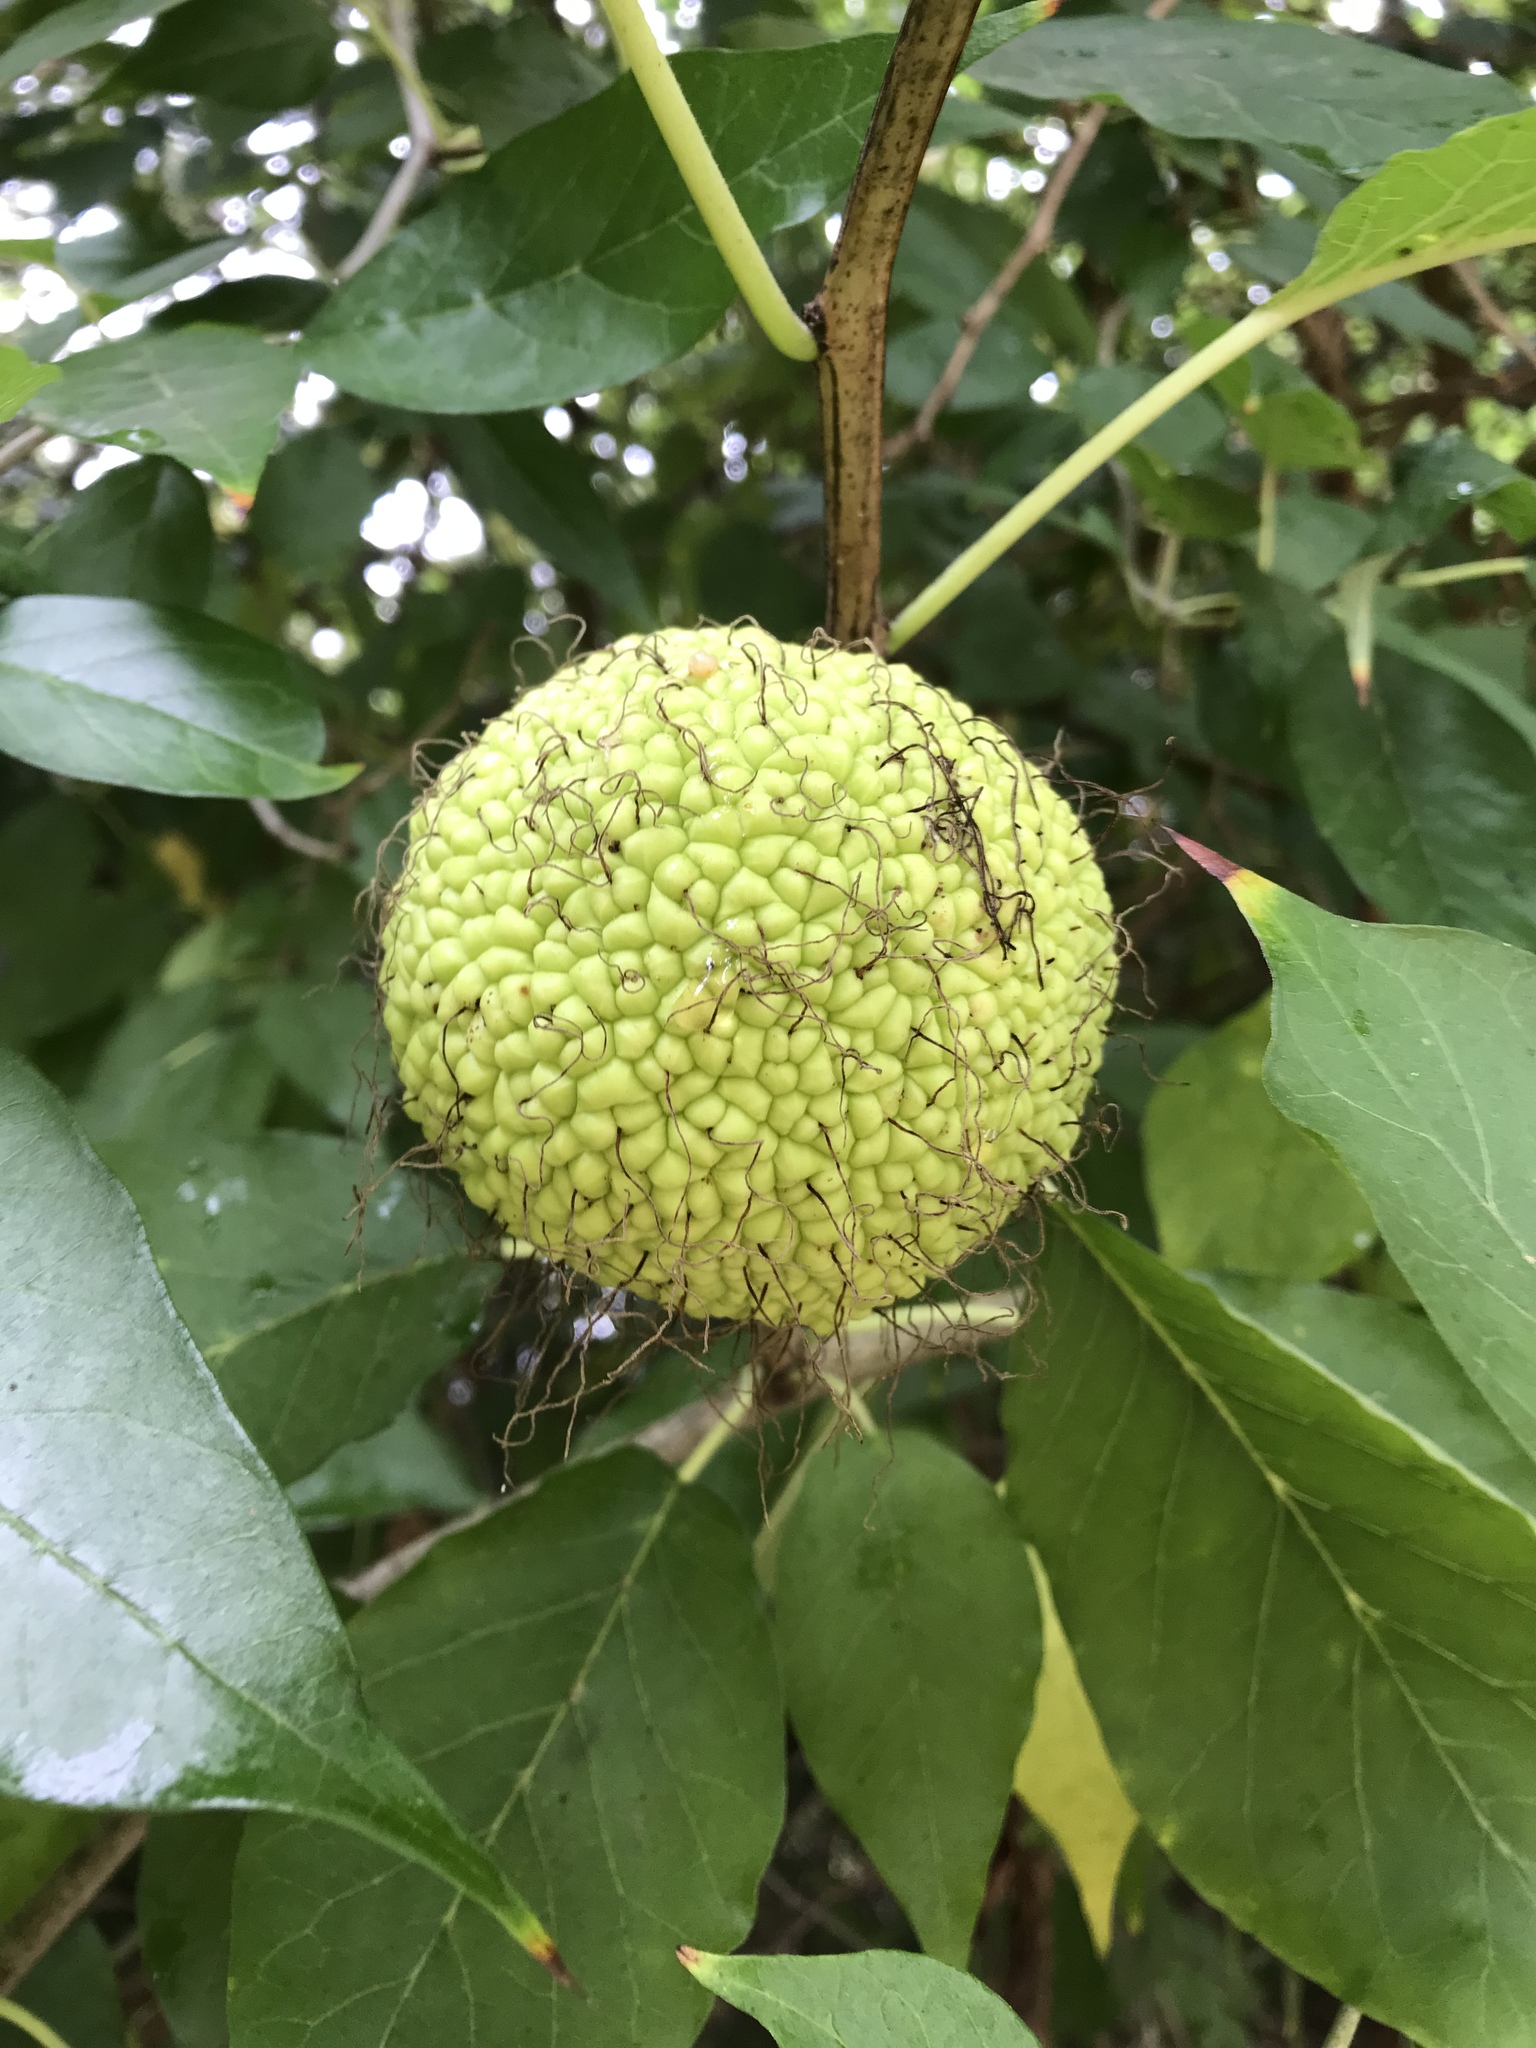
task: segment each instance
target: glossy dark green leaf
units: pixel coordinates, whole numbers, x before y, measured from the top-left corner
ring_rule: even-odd
[[[206,596],[214,546],[204,487],[179,464],[165,457],[149,457],[108,471],[78,497],[62,519],[45,529],[31,551],[41,592],[134,598],[146,604],[200,608]]]
[[[1008,1504],[1041,1553],[1081,1675],[1132,1803],[1174,1863],[1208,1900],[1299,1970],[1429,2048],[1479,2039],[1507,2048],[1524,2039],[1536,1978],[1527,1920],[1536,1856],[1536,1820],[1524,1791],[1536,1748],[1528,1707],[1536,1681],[1536,1646],[1523,1618],[1536,1587],[1536,1523],[1310,1354],[1229,1313],[1215,1294],[1101,1223],[1056,1224],[1038,1280],[1044,1308],[1025,1333],[1003,1407],[1011,1445]]]
[[[424,73],[446,111],[477,128],[487,150],[495,151],[516,136],[552,118],[602,90],[608,81],[602,69],[577,45],[536,13],[526,13],[493,24],[478,22],[430,37],[421,48]]]
[[[77,1920],[37,1962],[13,1993],[14,2001],[46,2025],[71,2048],[123,2048],[125,2029],[111,1953],[100,1931],[90,1919]],[[0,2048],[35,2048],[35,2036],[0,2019]]]
[[[1208,1280],[1229,1311],[1320,1362],[1339,1379],[1529,1515],[1536,1516],[1536,1466],[1480,1394],[1422,1313],[1389,1300],[1340,1288],[1225,1275]]]
[[[1039,1611],[1026,1552],[990,1486],[963,1457],[923,1432],[904,1430],[826,1449],[811,1461],[782,1532],[774,1576],[776,1630],[790,1716],[812,1770],[832,1805],[861,1840],[931,1954],[964,1968],[1010,1790],[1014,1763],[1028,1729],[1041,1652]]]
[[[277,1477],[286,1482],[312,1471],[342,1444],[371,1436],[395,1418],[422,1383],[473,1341],[481,1306],[498,1270],[493,1261],[472,1259],[450,1202],[434,1221],[417,1177],[403,1170],[383,1173],[364,1148],[325,1136],[271,1130],[238,1142],[212,1140],[174,1128],[132,1144],[106,1147],[106,1157],[135,1200],[170,1294],[234,1412]],[[360,1230],[356,1210],[366,1193]]]
[[[278,1080],[278,1071],[246,1019],[231,1011],[220,986],[207,983],[149,996],[131,1005],[103,1042],[75,1106],[81,1122],[93,1145],[143,1139],[162,1141],[167,1133],[193,1133],[200,1137],[244,1138],[264,1123]]]
[[[1521,738],[1536,760],[1536,708],[1528,699],[1526,687],[1526,635],[1522,627],[1491,624],[1456,626],[1441,618],[1415,619],[1413,596],[1390,585],[1376,592],[1373,610],[1373,634],[1375,642],[1452,681],[1469,692]]]
[[[1506,723],[1463,687],[1378,645],[1369,702],[1359,706],[1338,640],[1301,669],[1290,685],[1289,745],[1319,827],[1363,891],[1395,921],[1457,925],[1530,947],[1536,944],[1536,757]]]
[[[145,43],[131,53],[111,78],[112,89],[123,96],[154,91],[205,94],[220,103],[253,110],[278,110],[304,104],[323,86],[332,68],[335,36],[325,8],[312,0],[244,0],[232,9],[225,0],[184,0],[182,5],[163,15]]]
[[[701,1983],[760,2022],[782,2048],[917,2048],[1035,2048],[1035,2038],[1009,2006],[974,1978],[927,1957],[894,1951],[875,1951],[846,1956],[766,1956],[710,1955],[688,1950],[682,1960]]]
[[[1536,1446],[1536,1376],[1531,1337],[1536,1325],[1536,1179],[1528,1169],[1536,1120],[1536,956],[1476,933],[1360,924],[1331,915],[1242,869],[1228,883],[1265,949],[1274,979],[1273,1036],[1263,1078],[1284,1113],[1328,1142],[1367,1197],[1386,1246],[1443,1338],[1497,1414],[1528,1451]]]
[[[1314,27],[1271,20],[1175,19],[1165,22],[1104,16],[1047,22],[978,63],[973,74],[983,82],[1047,100],[1117,95],[1154,127],[1175,135],[1237,139],[1257,146],[1280,145],[1358,176],[1376,169],[1397,151],[1429,148],[1483,118],[1510,111],[1518,102],[1508,83],[1414,60],[1375,44],[1324,34]]]
[[[109,843],[100,825],[83,806],[54,795],[14,811],[0,828],[0,873],[27,877],[26,886],[0,891],[0,1042],[21,1046],[98,1013],[148,978],[176,927],[176,909],[162,878],[145,863],[128,856],[121,875],[106,885],[97,877],[109,858]]]
[[[328,1829],[278,1823],[248,1825],[237,1871],[231,1970],[231,2036],[236,2048],[275,2048],[307,2033],[324,2010],[328,2048],[432,2048],[472,2039],[483,2048],[673,2048],[699,2031],[709,2000],[678,1968],[673,1951],[690,1929],[725,1948],[744,1938],[783,1810],[782,1722],[770,1641],[757,1604],[747,1535],[726,1508],[641,1451],[621,1450],[550,1473],[535,1492],[438,1544],[351,1625],[371,1707],[547,1917],[586,1997],[562,1996],[437,1883]]]
[[[342,1446],[313,1471],[287,1488],[290,1503],[306,1531],[317,1532],[393,1515],[423,1511],[447,1517],[462,1515],[485,1503],[485,1497],[468,1476],[463,1461],[444,1434],[430,1425],[414,1408],[407,1408],[380,1433]]]
[[[358,526],[386,485],[365,463],[359,438],[345,430],[324,427],[297,435],[283,444],[265,465],[246,529],[265,555],[302,584],[343,574],[363,550]]]
[[[0,1696],[0,1791],[57,1804],[133,1811],[266,1805],[324,1815],[424,1862],[468,1890],[526,1941],[539,1936],[519,1901],[365,1710],[345,1636],[281,1492],[226,1407],[164,1291],[131,1201],[89,1149],[60,1098],[16,1056],[0,1053],[0,1279],[9,1334],[0,1406],[0,1658],[10,1677]]]
[[[439,412],[512,412],[626,380],[688,351],[723,314],[735,296],[733,287],[631,78],[507,144],[483,170],[458,180],[440,203],[400,232],[333,300],[306,332],[305,354],[315,367],[362,396]],[[850,175],[890,46],[886,37],[857,37],[813,49],[729,54],[702,51],[681,57],[674,68],[751,228],[759,236],[808,217],[836,199]]]
[[[141,1858],[136,1904],[144,1963],[158,2002],[169,2023],[176,2048],[228,2048],[226,2012],[230,1910],[234,1868],[245,1817],[236,1813],[158,1815],[151,1825]]]
[[[1357,1259],[1376,1237],[1369,1209],[1353,1183],[1317,1142],[1274,1109],[1260,1078],[1269,1037],[1269,1002],[1264,998],[1188,1049],[1169,1066],[1151,1099],[1141,1127],[1146,1179],[1163,1255],[1176,1267],[1234,1271],[1301,1280],[1325,1277]]]
[[[505,414],[478,420],[456,420],[445,423],[444,442],[456,473],[482,512],[498,512],[565,574],[590,584],[628,621],[648,623],[650,610],[631,555],[611,509],[592,486],[599,465],[572,446],[559,443],[545,430],[538,414]]]
[[[336,789],[352,779],[356,768],[317,765],[326,738],[320,713],[294,657],[221,621],[117,597],[35,596],[17,600],[0,615],[0,749],[60,775],[176,795],[299,797]]]
[[[162,452],[209,474],[232,491],[252,492],[278,435],[279,417],[292,400],[299,372],[291,349],[244,330],[209,323],[166,330],[150,327],[129,339],[67,357],[58,376],[30,402],[34,418],[86,440],[115,443],[138,453]]]
[[[1338,499],[1329,498],[1293,481],[1282,486],[1276,506],[1274,574],[1301,591],[1312,593],[1323,590],[1374,545],[1374,520],[1363,508]]]
[[[0,83],[7,84],[40,66],[103,41],[128,22],[163,13],[179,0],[70,0],[70,4],[53,8],[11,41],[0,56]]]
[[[357,981],[345,980],[314,988],[299,980],[278,983],[262,994],[254,1022],[255,1037],[287,1080],[342,1127],[361,1134],[380,1094],[390,1083],[389,1055],[378,1028],[377,1001],[373,991]]]

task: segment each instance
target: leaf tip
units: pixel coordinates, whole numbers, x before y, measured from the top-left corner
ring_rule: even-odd
[[[676,1954],[679,1962],[692,1973],[697,1965],[703,1960],[702,1953],[692,1946],[684,1944],[677,1947]]]
[[[567,1967],[556,1944],[548,1935],[542,1934],[526,1944],[528,1951],[550,1974],[559,1985],[579,1996],[584,1996],[580,1986]]]
[[[1169,834],[1187,856],[1226,887],[1251,924],[1257,922],[1263,903],[1275,889],[1276,885],[1194,840],[1170,829]]]

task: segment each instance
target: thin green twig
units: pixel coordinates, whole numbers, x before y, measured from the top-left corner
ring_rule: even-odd
[[[726,1404],[709,1430],[677,1469],[678,1481],[684,1485],[691,1484],[699,1477],[720,1449],[735,1436],[753,1411],[755,1403],[755,1371],[750,1361],[737,1376]]]
[[[1470,244],[1429,246],[1392,263],[1347,274],[1311,289],[1279,294],[1197,352],[1082,445],[920,592],[892,622],[887,643],[893,653],[908,641],[1114,455],[1222,369],[1307,316],[1345,298],[1433,267],[1533,238],[1523,230]]]
[[[1492,576],[1523,573],[1532,558],[1521,556],[1493,558],[1425,570],[1406,571],[1394,578],[1395,587],[1407,589],[1421,589]]]
[[[775,347],[794,360],[813,361],[818,345],[810,330],[794,311],[768,265],[653,34],[639,0],[604,0],[605,10],[620,51],[633,74],[687,188],[744,300]]]
[[[5,1998],[0,1998],[0,2019],[30,2036],[43,2048],[68,2048],[66,2044],[58,2034],[42,2020],[25,2008]]]
[[[1363,2016],[1361,2009],[1343,2003],[1339,2009],[1325,2039],[1324,2048],[1349,2048]]]

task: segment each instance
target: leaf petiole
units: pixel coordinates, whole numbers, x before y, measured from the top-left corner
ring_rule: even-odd
[[[61,2036],[29,2010],[5,1998],[0,1998],[0,2019],[28,2035],[39,2044],[39,2048],[68,2048]]]
[[[681,176],[743,298],[774,346],[791,359],[812,362],[818,353],[815,336],[794,311],[768,265],[651,30],[640,0],[604,0],[605,10],[619,49],[634,77]]]

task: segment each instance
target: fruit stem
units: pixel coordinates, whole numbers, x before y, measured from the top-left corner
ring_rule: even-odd
[[[752,1413],[755,1405],[755,1371],[750,1361],[737,1376],[726,1404],[709,1430],[677,1469],[678,1482],[683,1485],[690,1485],[702,1474],[719,1450],[739,1432],[741,1426]]]
[[[1259,569],[1266,574],[1273,573],[1276,553],[1278,490],[1278,471],[1272,463],[1265,462],[1262,473],[1259,496],[1259,520],[1256,543],[1256,562]]]
[[[1363,2016],[1361,2009],[1344,2003],[1339,2009],[1325,2039],[1324,2048],[1349,2048]]]
[[[814,361],[818,352],[815,336],[794,311],[768,265],[718,165],[644,13],[642,0],[604,0],[605,11],[621,54],[632,73],[689,192],[729,272],[771,343],[790,359]]]

